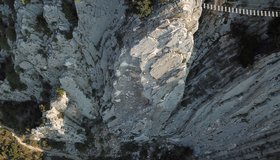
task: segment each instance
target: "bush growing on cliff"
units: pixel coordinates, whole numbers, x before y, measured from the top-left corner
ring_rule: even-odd
[[[25,5],[29,3],[31,1],[29,0],[21,0],[22,4]]]
[[[137,14],[142,18],[148,16],[152,11],[152,0],[128,0],[127,3],[128,1],[129,8],[129,12],[132,12]]]
[[[151,13],[152,9],[152,4],[151,0],[146,0],[140,1],[138,0],[135,4],[137,10],[140,17],[145,17],[149,15]]]
[[[57,88],[56,92],[57,96],[57,98],[62,98],[65,93],[65,90],[62,88]]]

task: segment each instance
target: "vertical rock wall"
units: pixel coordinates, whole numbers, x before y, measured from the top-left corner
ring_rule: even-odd
[[[46,101],[51,108],[43,113],[45,123],[32,131],[34,139],[48,139],[57,144],[65,144],[60,149],[56,144],[51,150],[47,150],[48,156],[69,157],[75,159],[114,158],[119,157],[131,159],[168,157],[179,158],[190,153],[189,146],[200,159],[266,159],[279,156],[279,101],[280,97],[279,50],[277,40],[277,25],[271,23],[278,23],[277,19],[249,17],[225,13],[204,11],[198,29],[198,23],[202,10],[200,0],[181,0],[158,7],[149,17],[142,19],[135,15],[126,15],[124,2],[120,0],[98,0],[64,1],[60,0],[50,1],[31,0],[28,4],[23,4],[19,1],[15,1],[14,8],[2,3],[0,8],[6,17],[14,12],[16,37],[16,41],[7,41],[12,50],[1,49],[0,56],[1,67],[13,72],[12,76],[27,87],[13,89],[5,71],[0,72],[0,102],[33,100],[37,103]],[[262,2],[262,5],[277,5],[276,1]],[[56,94],[58,87],[65,91],[59,98]],[[4,64],[9,57],[12,63],[8,65]],[[238,1],[237,5],[245,6],[243,1]]]
[[[280,88],[279,83],[279,48],[274,47],[274,42],[270,39],[269,32],[274,29],[269,27],[272,21],[277,21],[277,19],[253,17],[244,16],[233,14],[213,12],[205,10],[202,15],[199,29],[195,36],[195,43],[193,55],[194,60],[187,78],[185,92],[181,103],[173,113],[168,122],[165,129],[170,133],[169,136],[180,143],[192,146],[201,159],[271,159],[279,157],[279,103],[279,92]],[[269,6],[273,1],[260,5],[261,6]]]
[[[188,76],[189,68],[185,63],[189,62],[193,47],[193,34],[198,27],[198,21],[201,11],[201,1],[180,1],[176,4],[168,5],[159,10],[146,20],[140,21],[139,19],[131,18],[120,32],[122,39],[123,46],[120,55],[114,64],[115,74],[113,83],[112,96],[112,103],[110,107],[103,112],[103,118],[107,123],[109,129],[128,140],[148,140],[154,136],[164,135],[162,128],[164,124],[174,109],[180,101],[184,93],[185,79]]]

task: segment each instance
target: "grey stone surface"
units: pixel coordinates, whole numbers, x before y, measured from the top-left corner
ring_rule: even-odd
[[[190,147],[194,150],[194,154],[200,159],[266,159],[270,156],[279,156],[279,103],[280,97],[279,74],[279,52],[275,51],[271,52],[266,48],[260,49],[261,54],[253,58],[255,63],[245,69],[237,60],[238,54],[242,46],[240,37],[232,35],[231,26],[237,22],[249,26],[245,34],[255,34],[263,41],[270,40],[267,34],[268,24],[273,19],[242,17],[231,14],[206,11],[200,16],[202,11],[201,5],[202,1],[179,0],[174,3],[159,6],[148,18],[141,19],[136,15],[125,15],[126,6],[122,0],[87,0],[75,1],[75,6],[78,17],[78,25],[71,30],[71,26],[62,10],[62,0],[49,1],[41,1],[31,0],[29,4],[23,5],[17,0],[15,4],[16,18],[16,42],[10,42],[12,48],[9,52],[1,50],[0,55],[0,63],[5,62],[5,57],[13,55],[14,68],[18,70],[19,79],[27,86],[26,90],[12,90],[7,79],[0,81],[0,101],[19,101],[34,100],[39,102],[47,100],[50,105],[50,109],[44,112],[43,116],[46,120],[45,124],[32,130],[32,135],[35,139],[46,138],[65,143],[65,148],[59,151],[54,149],[48,152],[49,156],[66,154],[75,159],[89,159],[95,157],[117,157],[127,153],[124,144],[134,142],[144,148],[155,143],[162,144],[163,148],[168,143]],[[44,33],[36,28],[36,17],[42,13],[51,34]],[[5,15],[9,15],[11,11],[6,5],[0,5],[0,9]],[[66,94],[59,98],[55,94],[57,88],[63,88]],[[82,144],[88,148],[83,152],[75,144]],[[139,150],[132,154],[138,159],[141,155]],[[74,37],[68,38],[64,35],[68,32],[72,33]],[[150,146],[149,155],[153,152],[156,145]],[[261,3],[267,6],[273,0]],[[45,97],[45,91],[50,93],[50,97]],[[201,16],[199,27],[198,21]]]

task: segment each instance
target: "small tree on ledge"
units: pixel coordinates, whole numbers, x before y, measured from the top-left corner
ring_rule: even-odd
[[[65,90],[62,88],[57,88],[56,90],[56,94],[58,99],[62,98],[65,93]]]

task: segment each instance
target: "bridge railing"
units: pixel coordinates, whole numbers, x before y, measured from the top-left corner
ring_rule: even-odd
[[[225,6],[219,5],[215,5],[207,3],[203,3],[203,8],[209,10],[224,12],[233,13],[244,15],[253,16],[258,16],[275,17],[279,17],[280,15],[280,11],[272,10],[265,10],[251,9],[241,8]]]

